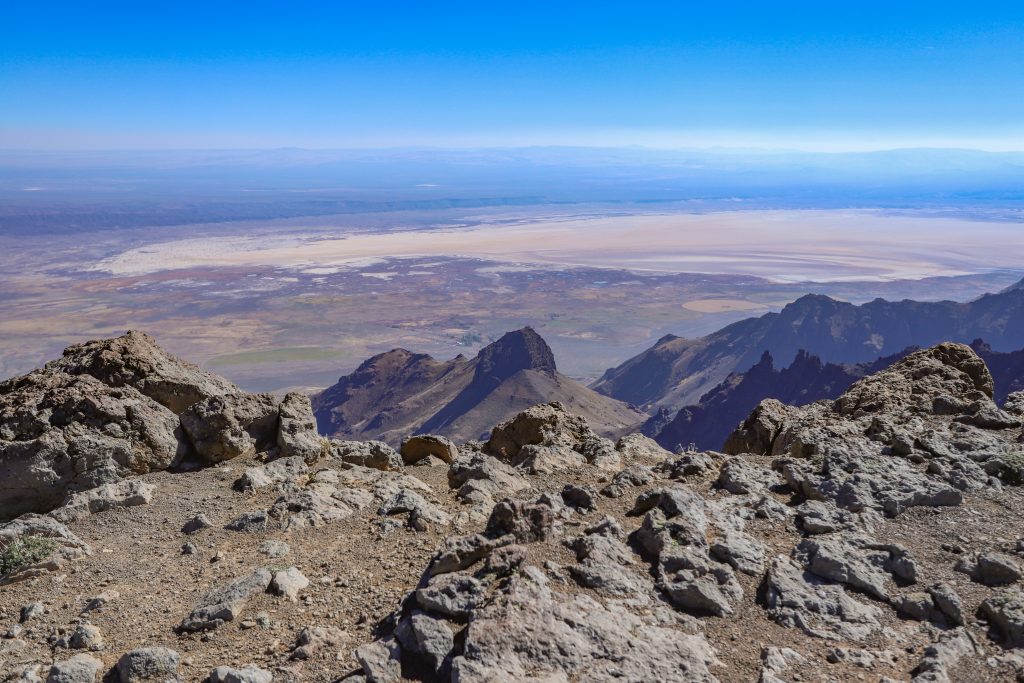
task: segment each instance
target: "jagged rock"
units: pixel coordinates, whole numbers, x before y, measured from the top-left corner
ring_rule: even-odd
[[[271,592],[277,595],[285,597],[293,602],[297,602],[299,592],[309,586],[309,580],[295,567],[292,567],[275,573],[269,588]]]
[[[178,415],[191,405],[208,397],[232,394],[239,391],[237,387],[221,377],[206,372],[194,365],[167,353],[159,347],[154,339],[145,333],[132,330],[119,337],[92,341],[67,347],[62,358],[47,364],[44,369],[57,370],[76,375],[88,374],[111,387],[131,387]]]
[[[948,586],[944,584],[937,584],[928,588],[926,592],[914,592],[902,595],[892,600],[892,604],[901,614],[920,621],[929,621],[941,624],[963,625],[964,621],[961,601],[958,595]]]
[[[1019,580],[1024,574],[1018,561],[1010,555],[989,551],[980,554],[973,558],[964,558],[958,562],[956,569],[970,575],[973,580],[989,586],[996,586],[1014,583]]]
[[[659,461],[665,461],[672,457],[672,453],[664,449],[653,439],[637,432],[621,437],[615,445],[615,449],[627,460],[646,459],[653,459]]]
[[[827,661],[833,664],[843,662],[865,669],[872,669],[879,658],[881,656],[888,660],[893,659],[893,653],[890,651],[872,651],[854,648],[834,647],[829,650],[826,656]]]
[[[0,518],[10,518],[26,512],[46,512],[59,506],[69,494],[99,487],[132,475],[168,468],[178,463],[188,450],[188,444],[180,434],[177,415],[130,387],[113,388],[88,375],[78,376],[44,369],[0,383]]]
[[[779,481],[775,473],[752,464],[740,458],[734,457],[725,461],[722,465],[717,484],[723,489],[731,493],[739,495],[757,493],[762,493]]]
[[[799,628],[810,636],[838,640],[861,641],[880,628],[878,617],[881,611],[876,607],[861,603],[848,596],[841,587],[827,584],[821,579],[804,571],[789,558],[779,557],[773,561],[765,580],[765,599],[769,614],[777,623],[790,628]]]
[[[1024,417],[1024,391],[1018,391],[1008,395],[1003,405],[1003,410],[1012,415],[1019,417]]]
[[[940,583],[932,586],[928,589],[929,593],[933,600],[937,609],[954,625],[962,625],[965,623],[963,613],[962,602],[959,596],[950,586]]]
[[[485,534],[493,538],[509,535],[518,542],[523,543],[545,540],[551,532],[554,522],[552,507],[541,500],[534,502],[518,500],[503,500],[494,506],[486,527]]]
[[[156,486],[137,480],[126,480],[103,485],[91,490],[73,494],[58,508],[48,513],[54,518],[66,523],[75,521],[87,515],[115,508],[145,505],[151,502]]]
[[[640,464],[633,464],[625,468],[616,474],[608,485],[602,489],[601,494],[613,498],[623,497],[629,488],[643,486],[651,483],[654,479],[654,474],[651,468]]]
[[[451,517],[439,507],[428,501],[421,495],[407,488],[400,488],[379,507],[378,514],[383,515],[391,515],[405,513],[409,514],[408,523],[409,527],[418,530],[425,530],[428,523],[439,524],[443,525],[449,523]]]
[[[236,488],[243,491],[256,490],[285,482],[296,482],[309,473],[309,469],[305,461],[300,456],[294,456],[276,459],[264,465],[246,468],[243,474],[235,483]]]
[[[175,651],[165,647],[150,647],[133,650],[125,654],[119,659],[115,668],[119,678],[120,683],[180,683],[177,672],[180,661],[180,655]]]
[[[937,642],[926,647],[922,660],[912,672],[913,676],[912,683],[955,683],[951,676],[952,670],[964,656],[976,653],[977,649],[969,634],[962,627],[942,634]]]
[[[194,403],[181,413],[180,421],[197,454],[207,463],[217,463],[272,446],[278,430],[278,408],[276,399],[268,394],[250,394],[236,393],[227,395],[210,397]]]
[[[839,583],[844,583],[882,601],[889,600],[889,591],[886,586],[887,573],[891,573],[907,581],[913,581],[916,577],[916,568],[906,551],[898,546],[878,544],[860,537],[840,538],[807,538],[796,548],[809,571],[822,578]]]
[[[94,683],[103,666],[102,662],[97,658],[84,654],[78,654],[68,659],[54,663],[50,669],[46,679],[46,683]]]
[[[450,617],[464,619],[469,616],[470,611],[478,605],[483,598],[485,587],[474,577],[458,573],[446,573],[432,577],[425,586],[415,591],[416,600],[423,610]]]
[[[97,651],[103,648],[104,640],[101,631],[94,625],[86,623],[79,623],[72,632],[67,642],[67,646],[73,649],[86,649]]]
[[[785,425],[797,410],[774,399],[767,399],[762,401],[750,416],[727,438],[722,450],[728,454],[750,453],[761,454],[770,454],[774,452],[774,443]]]
[[[402,619],[396,629],[395,634],[401,646],[403,653],[411,653],[423,659],[434,673],[440,674],[455,645],[452,630],[443,619],[439,619],[418,610],[413,610],[410,614]]]
[[[387,638],[363,645],[356,649],[355,655],[370,683],[397,683],[402,679],[401,666],[401,650],[397,641],[392,638]]]
[[[438,458],[446,463],[451,464],[459,457],[459,450],[453,442],[444,436],[423,434],[412,436],[404,440],[400,447],[400,453],[405,464],[411,465],[431,456]]]
[[[668,460],[658,466],[657,470],[667,475],[670,479],[679,480],[694,476],[701,476],[720,467],[716,457],[721,457],[720,454],[713,454],[709,452],[699,453],[687,453],[673,460]]]
[[[566,506],[580,511],[587,512],[596,509],[596,492],[589,487],[582,487],[571,484],[567,484],[561,491],[561,497]]]
[[[314,443],[323,450],[307,400],[296,394],[279,403],[273,396],[246,394],[229,382],[167,354],[147,335],[133,331],[117,338],[93,341],[66,349],[63,358],[29,374],[0,383],[0,518],[9,518],[25,512],[52,511],[67,495],[112,484],[128,477],[171,468],[192,452],[207,463],[219,462],[255,450],[276,446],[285,456],[297,452],[308,458]],[[122,503],[111,498],[111,506]],[[60,514],[79,514],[69,510]],[[88,504],[103,504],[95,499]]]
[[[246,533],[254,533],[266,531],[269,517],[267,512],[261,510],[252,512],[245,513],[227,523],[224,528],[228,530],[236,531]]]
[[[742,598],[743,592],[730,564],[711,558],[709,544],[711,518],[717,517],[716,511],[701,497],[682,484],[671,488],[653,492],[649,496],[639,498],[633,513],[647,513],[641,526],[631,537],[654,564],[658,587],[678,607],[700,613],[706,612],[720,616],[733,614],[732,604]],[[727,552],[720,555],[726,559]]]
[[[517,569],[526,560],[527,554],[526,546],[520,545],[507,545],[496,548],[487,556],[484,568],[484,572],[500,576],[507,576]]]
[[[473,453],[461,456],[452,463],[448,473],[449,487],[458,489],[459,498],[468,502],[492,505],[496,496],[510,495],[529,487],[528,483],[512,468],[494,457],[481,453]]]
[[[90,546],[76,536],[63,524],[50,517],[30,513],[21,516],[0,526],[0,545],[5,545],[23,537],[35,537],[49,539],[54,545],[53,551],[46,557],[0,577],[0,585],[17,582],[39,576],[43,574],[61,569],[68,562],[88,556],[92,551]]]
[[[532,566],[511,578],[509,584],[488,605],[476,611],[467,631],[463,654],[452,659],[452,679],[465,683],[504,680],[573,680],[604,681],[621,680],[708,683],[716,680],[707,668],[715,661],[712,650],[703,637],[644,623],[630,612],[610,611],[587,595],[568,596],[552,591],[544,574]]]
[[[919,621],[931,621],[937,613],[941,614],[936,608],[933,598],[928,592],[914,592],[908,594],[902,595],[893,600],[893,605],[899,613]]]
[[[345,639],[345,633],[336,627],[329,626],[306,627],[302,629],[297,637],[296,644],[291,655],[291,659],[306,660],[311,658],[318,652],[326,648],[338,648]]]
[[[285,495],[276,500],[268,512],[269,517],[280,521],[283,529],[287,530],[320,526],[339,521],[348,517],[354,512],[352,507],[331,493],[325,494],[308,489]]]
[[[981,604],[979,611],[1002,635],[1007,646],[1016,648],[1024,647],[1024,593],[1013,591],[986,598]]]
[[[330,447],[331,456],[346,463],[384,471],[400,471],[404,464],[401,456],[391,446],[379,441],[369,441],[363,442],[330,440]]]
[[[1015,477],[1009,450],[1019,450],[1007,428],[1012,422],[992,403],[992,379],[980,358],[967,345],[944,344],[911,354],[882,371],[858,381],[834,402],[823,401],[801,408],[788,408],[770,400],[763,402],[732,437],[726,451],[784,455],[776,464],[789,486],[808,499],[830,501],[841,508],[854,512],[875,509],[894,517],[909,507],[959,505],[964,492],[991,485],[992,476]]]
[[[598,436],[592,431],[584,418],[568,413],[562,404],[555,402],[531,407],[493,429],[490,438],[485,445],[485,449],[503,460],[534,473],[548,473],[589,463],[607,469],[619,469],[621,462],[619,455],[611,442]]]
[[[571,540],[568,545],[576,554],[577,564],[569,567],[570,574],[578,584],[614,596],[646,600],[647,587],[642,584],[636,572],[631,569],[635,564],[632,553],[627,546],[615,537],[616,531],[621,535],[621,528],[612,520],[607,520],[605,524],[587,530],[587,534]]]
[[[266,591],[272,579],[271,573],[263,567],[226,585],[209,592],[180,624],[179,628],[183,631],[196,631],[213,629],[228,621],[232,621],[240,614],[248,600],[255,595]]]
[[[201,513],[189,519],[181,528],[182,533],[188,534],[192,534],[204,529],[214,526],[212,522],[205,514]]]
[[[273,677],[271,672],[251,664],[247,664],[241,668],[237,668],[226,666],[220,666],[213,669],[209,675],[209,683],[272,683]]]
[[[811,535],[831,533],[842,530],[852,530],[856,525],[854,514],[817,500],[808,500],[797,507],[796,512],[797,518],[804,532]]]
[[[792,648],[768,646],[762,648],[761,654],[762,666],[760,678],[758,683],[784,683],[778,676],[791,666],[801,666],[806,664],[806,659]]]
[[[285,395],[278,407],[279,419],[277,434],[277,445],[281,457],[298,457],[311,464],[321,459],[326,453],[328,447],[327,440],[318,434],[316,422],[309,397],[299,393],[292,392]]]
[[[458,571],[467,568],[485,557],[498,547],[512,543],[513,539],[509,537],[489,538],[481,534],[476,534],[468,536],[446,538],[442,547],[434,557],[429,565],[427,573],[431,576]]]
[[[737,570],[750,575],[760,575],[764,569],[764,559],[768,548],[762,543],[744,534],[737,533],[733,531],[727,531],[724,535],[712,542],[709,548],[709,553],[711,557],[727,564]]]

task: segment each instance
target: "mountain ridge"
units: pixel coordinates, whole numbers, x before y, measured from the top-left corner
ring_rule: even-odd
[[[1015,288],[985,295],[969,302],[940,301],[936,302],[874,300],[858,305],[811,293],[786,305],[781,311],[741,320],[703,337],[689,339],[667,335],[645,351],[608,370],[591,386],[595,391],[638,406],[651,413],[664,406],[671,410],[697,403],[701,396],[732,373],[754,365],[766,350],[775,358],[793,358],[802,349],[828,363],[865,363],[912,346],[924,347],[945,341],[965,343],[983,337],[995,350],[1008,351],[1024,346],[1024,289]]]
[[[483,348],[472,360],[460,355],[449,361],[438,361],[427,355],[398,349],[376,355],[313,398],[313,407],[322,434],[342,438],[373,438],[396,444],[406,437],[418,433],[433,433],[464,440],[478,438],[492,425],[533,404],[561,401],[592,421],[599,432],[613,434],[642,421],[644,416],[621,402],[601,395],[558,372],[553,352],[541,336],[529,326],[508,333]]]

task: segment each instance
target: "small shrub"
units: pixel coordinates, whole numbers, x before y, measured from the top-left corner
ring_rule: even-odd
[[[8,539],[0,540],[0,576],[5,576],[49,557],[57,547],[57,543],[50,538],[34,536],[18,536]]]

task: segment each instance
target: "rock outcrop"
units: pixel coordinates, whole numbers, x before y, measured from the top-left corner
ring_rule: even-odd
[[[68,495],[114,483],[124,478],[174,467],[190,456],[212,464],[269,447],[280,453],[317,459],[327,447],[317,434],[308,398],[290,394],[281,402],[268,395],[249,395],[225,380],[164,352],[149,335],[132,331],[122,336],[68,347],[62,358],[26,375],[0,382],[0,520],[26,512],[46,512],[58,506]]]
[[[875,510],[894,517],[910,507],[959,505],[966,491],[978,490],[999,482],[1015,483],[1021,476],[1020,418],[1002,410],[993,402],[993,380],[981,359],[967,345],[943,344],[912,354],[886,370],[859,381],[835,401],[823,401],[804,408],[791,408],[770,400],[764,401],[726,442],[725,452],[770,455],[776,458],[773,465],[799,495],[811,500],[825,500],[852,512]]]

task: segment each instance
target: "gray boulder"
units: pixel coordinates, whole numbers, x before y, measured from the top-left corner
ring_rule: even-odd
[[[46,512],[59,506],[70,494],[96,488],[130,476],[167,468],[178,463],[188,451],[188,444],[181,434],[177,415],[131,387],[110,387],[90,375],[74,375],[44,369],[0,383],[0,518],[11,518],[26,512]]]
[[[449,464],[459,457],[458,447],[449,439],[438,435],[422,434],[412,436],[404,440],[400,447],[400,453],[405,464],[411,465],[431,456],[435,457]]]
[[[377,441],[369,441],[363,442],[330,440],[330,447],[331,456],[349,464],[385,471],[400,471],[404,465],[402,458],[392,447],[383,442]]]
[[[209,675],[209,683],[272,683],[273,677],[271,672],[251,664],[238,668],[226,666],[219,666],[212,670]]]
[[[69,659],[57,662],[52,665],[46,679],[46,683],[94,683],[103,666],[102,662],[97,658],[84,654],[78,654]]]
[[[197,454],[207,463],[216,463],[264,449],[273,444],[278,430],[278,410],[276,398],[268,394],[249,394],[238,393],[207,398],[193,404],[180,414],[180,421]]]
[[[271,573],[266,568],[259,568],[251,573],[208,593],[182,622],[179,627],[181,631],[197,631],[213,629],[228,621],[234,620],[241,612],[250,598],[266,591],[272,579]]]
[[[278,406],[279,418],[277,433],[277,445],[281,457],[298,457],[311,464],[321,459],[327,453],[327,440],[319,435],[309,396],[293,392],[286,395]]]
[[[165,647],[149,647],[133,650],[125,654],[119,659],[115,668],[120,683],[181,683],[177,673],[180,662],[180,657],[176,651]]]

